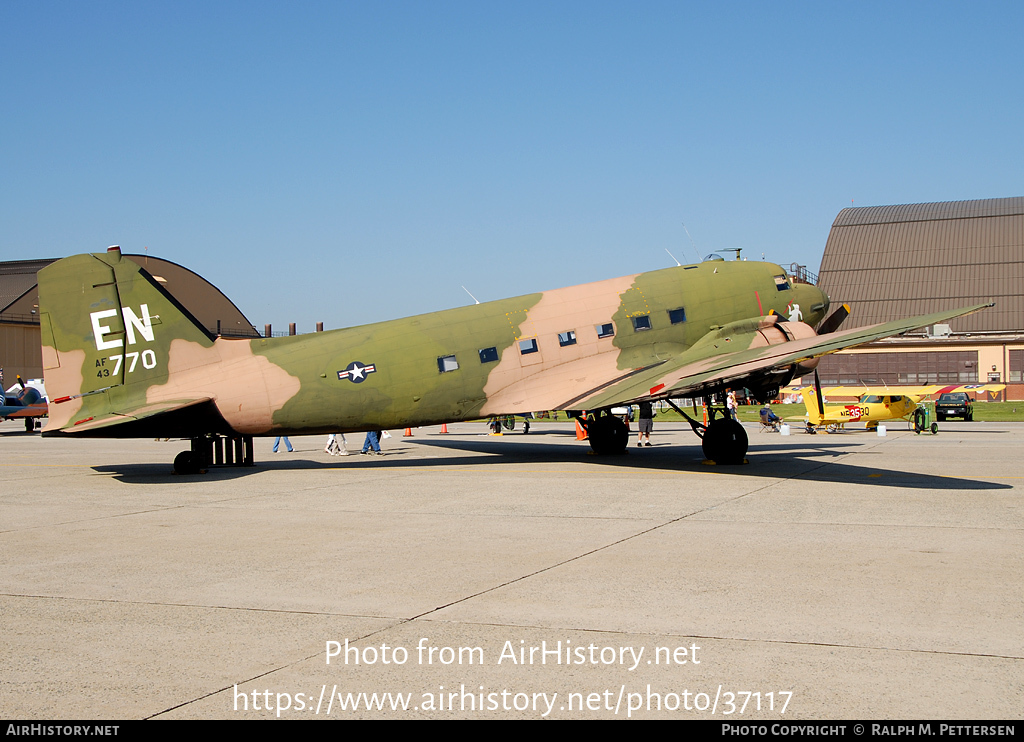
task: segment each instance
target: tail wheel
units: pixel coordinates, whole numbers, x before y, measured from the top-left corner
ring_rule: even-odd
[[[200,469],[200,464],[199,457],[191,450],[181,452],[174,458],[174,472],[180,475],[193,475],[199,473]]]

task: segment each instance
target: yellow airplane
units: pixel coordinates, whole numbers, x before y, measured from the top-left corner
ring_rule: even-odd
[[[978,384],[940,385],[897,387],[831,387],[823,391],[829,396],[858,397],[857,403],[847,404],[824,405],[822,399],[815,386],[797,387],[784,390],[784,392],[798,392],[802,395],[807,413],[805,417],[808,432],[813,432],[822,427],[831,433],[841,429],[848,423],[864,422],[867,429],[875,429],[880,422],[891,420],[906,420],[911,427],[919,432],[926,429],[935,434],[939,428],[936,423],[927,424],[927,412],[921,403],[926,398],[934,394],[963,391],[967,392],[1000,391],[1006,385]]]
[[[838,431],[848,423],[864,422],[868,429],[876,428],[880,421],[899,419],[910,420],[910,416],[916,412],[921,397],[907,394],[863,394],[856,404],[823,405],[815,387],[804,387],[801,392],[807,413],[806,418],[807,433],[815,433],[821,426],[830,432]],[[937,424],[932,423],[933,433],[937,432]]]

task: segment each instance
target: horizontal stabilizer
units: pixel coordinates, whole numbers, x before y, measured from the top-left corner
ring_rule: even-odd
[[[197,428],[229,435],[232,431],[208,396],[190,400],[167,401],[143,406],[132,410],[73,420],[63,428],[55,431],[43,430],[44,437],[57,435],[89,437],[110,437],[116,427],[115,437],[191,437]]]

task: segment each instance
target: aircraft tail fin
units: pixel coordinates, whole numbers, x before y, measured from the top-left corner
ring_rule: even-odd
[[[107,253],[78,255],[57,261],[38,273],[42,350],[45,382],[50,401],[49,422],[43,433],[74,430],[74,426],[112,415],[126,415],[146,405],[146,389],[167,382],[169,350],[172,340],[182,340],[212,347],[215,338],[142,267],[121,255],[119,248],[111,248]]]
[[[816,390],[812,385],[804,388],[801,392],[808,416],[808,422],[813,425],[817,425],[821,423],[822,419],[822,410],[818,403]]]

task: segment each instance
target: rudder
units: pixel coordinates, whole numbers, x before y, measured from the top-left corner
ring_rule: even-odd
[[[814,387],[805,387],[801,392],[807,413],[808,417],[808,422],[813,425],[821,424],[822,418],[822,411],[818,404],[816,391]]]

